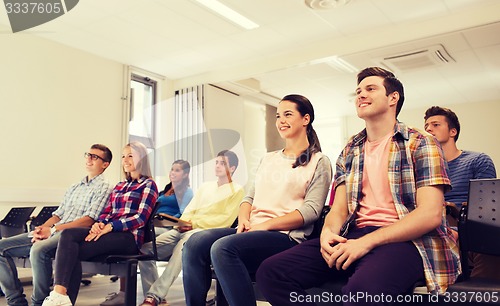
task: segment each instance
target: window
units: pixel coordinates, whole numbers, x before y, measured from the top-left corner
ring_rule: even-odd
[[[149,158],[151,165],[151,169],[154,173],[155,149],[155,135],[154,131],[155,123],[155,107],[157,99],[157,82],[147,77],[143,77],[132,73],[130,88],[131,88],[130,99],[129,138],[129,142],[136,141],[141,142],[148,148]]]

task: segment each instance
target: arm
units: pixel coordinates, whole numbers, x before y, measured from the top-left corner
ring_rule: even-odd
[[[327,261],[330,267],[335,265],[337,269],[347,269],[353,262],[367,254],[369,251],[378,246],[390,243],[408,241],[418,238],[433,230],[441,224],[444,199],[443,186],[425,186],[417,189],[417,207],[410,213],[402,219],[388,226],[383,227],[358,239],[350,239],[345,241],[341,241],[332,247],[333,251]]]

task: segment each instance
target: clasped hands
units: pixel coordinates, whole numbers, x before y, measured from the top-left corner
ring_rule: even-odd
[[[31,242],[34,243],[38,241],[44,240],[50,237],[51,235],[50,227],[46,226],[36,226],[32,233],[32,238]]]
[[[237,233],[240,233],[254,231],[265,231],[269,230],[267,222],[259,223],[260,224],[250,225],[250,224],[249,220],[244,220],[238,224],[237,231]]]
[[[101,222],[97,222],[92,225],[88,235],[86,236],[85,241],[96,241],[102,236],[112,231],[112,227],[111,223],[105,224]]]
[[[364,241],[363,237],[356,239],[348,239],[332,232],[328,228],[324,227],[320,237],[321,251],[320,249],[323,258],[330,268],[334,267],[338,270],[347,270],[351,264],[365,255],[371,250],[368,243]]]

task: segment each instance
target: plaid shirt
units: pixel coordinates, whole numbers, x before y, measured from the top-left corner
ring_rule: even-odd
[[[117,184],[112,191],[108,205],[105,208],[99,218],[99,221],[105,223],[112,223],[113,227],[113,231],[130,231],[134,236],[139,250],[144,241],[144,232],[143,227],[153,211],[158,195],[157,187],[154,181],[150,178],[143,177],[138,180],[128,181],[124,181]]]
[[[444,185],[447,190],[452,186],[446,172],[447,168],[441,148],[432,136],[424,134],[399,122],[395,126],[394,134],[391,140],[389,152],[389,183],[395,206],[399,218],[400,220],[416,208],[416,189],[424,186]],[[434,230],[413,241],[422,258],[427,287],[430,292],[444,292],[450,284],[454,283],[461,270],[459,263],[459,250],[456,242],[447,226],[445,215],[443,214],[442,224]],[[341,153],[336,163],[335,187],[342,183],[346,185],[349,216],[343,228],[356,217],[355,213],[359,206],[359,201],[362,197],[362,180],[364,160],[364,146],[366,139],[366,129],[352,137]]]
[[[62,224],[74,221],[85,216],[88,216],[96,221],[108,200],[111,190],[111,186],[102,173],[88,181],[85,176],[80,182],[73,185],[67,190],[61,203],[57,209],[52,213],[62,219],[56,224]]]

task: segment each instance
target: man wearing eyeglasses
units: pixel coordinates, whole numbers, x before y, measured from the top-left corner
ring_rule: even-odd
[[[94,144],[84,155],[87,174],[81,181],[73,185],[67,190],[59,207],[47,221],[30,233],[26,233],[0,240],[0,286],[6,296],[8,305],[24,306],[28,305],[13,259],[17,257],[30,257],[33,278],[32,282],[33,286],[32,305],[37,306],[42,305],[44,299],[49,294],[52,274],[52,259],[55,254],[61,231],[68,228],[79,227],[90,227],[98,217],[108,200],[111,190],[110,184],[104,177],[103,173],[112,160],[112,154],[108,147],[101,144]]]

